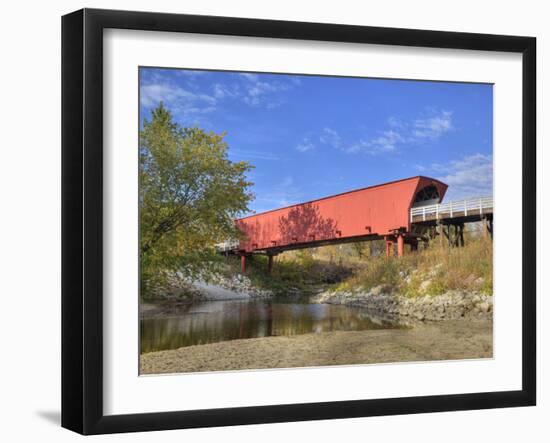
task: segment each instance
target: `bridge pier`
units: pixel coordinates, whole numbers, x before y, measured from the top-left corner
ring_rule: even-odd
[[[405,235],[402,233],[395,235],[390,235],[384,236],[386,247],[386,257],[388,258],[393,255],[394,243],[397,243],[397,256],[400,257],[404,256],[405,244]],[[412,249],[412,243],[411,246]]]
[[[241,256],[241,273],[244,274],[246,273],[246,256],[247,255],[243,254]]]
[[[464,247],[465,242],[464,239],[464,223],[455,223],[448,226],[448,238],[450,247]]]
[[[484,216],[481,221],[482,225],[482,234],[484,238],[487,238],[489,234],[492,240],[493,234],[493,220],[487,216]]]
[[[268,256],[268,274],[271,274],[273,266],[273,260],[274,256],[270,254]]]
[[[397,239],[397,253],[398,257],[402,257],[404,254],[404,235],[402,234],[398,234]]]
[[[386,257],[388,258],[392,255],[393,243],[393,242],[389,236],[385,236],[384,239],[385,239],[386,249]]]
[[[444,224],[440,221],[438,221],[437,224],[437,228],[439,236],[440,244],[441,247],[444,247],[445,234],[444,229]]]

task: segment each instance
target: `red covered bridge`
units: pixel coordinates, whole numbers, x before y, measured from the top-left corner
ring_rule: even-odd
[[[418,227],[430,227],[449,219],[449,214],[438,213],[438,208],[447,190],[447,185],[435,179],[422,176],[409,178],[368,187],[257,214],[237,220],[236,225],[244,235],[242,240],[224,249],[241,255],[243,273],[246,268],[246,256],[255,253],[268,254],[270,270],[273,256],[288,250],[360,241],[382,239],[386,240],[386,254],[390,255],[394,244],[397,244],[397,256],[403,256],[405,244],[411,244],[411,249],[415,249],[422,234]],[[482,219],[483,210],[477,212],[471,208],[469,215],[466,202],[463,208],[458,204],[453,215],[452,205],[450,219],[457,220],[459,225],[469,221],[478,221]],[[420,219],[412,215],[419,212],[415,209],[423,207]],[[429,210],[427,218],[425,208],[435,208],[435,218]],[[447,238],[451,239],[450,227],[448,226]],[[492,198],[490,212],[492,221]],[[489,212],[486,206],[485,215]]]

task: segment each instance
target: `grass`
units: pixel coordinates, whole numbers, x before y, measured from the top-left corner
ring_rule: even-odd
[[[492,294],[492,240],[473,236],[467,239],[464,248],[449,248],[445,246],[434,245],[430,248],[413,253],[408,253],[403,258],[392,257],[388,258],[380,256],[369,258],[363,266],[349,278],[337,285],[334,289],[339,290],[368,290],[380,285],[385,285],[389,291],[395,292],[412,297],[423,295],[438,295],[450,290],[478,291],[488,295]]]

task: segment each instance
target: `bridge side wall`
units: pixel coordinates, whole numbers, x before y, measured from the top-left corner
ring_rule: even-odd
[[[409,211],[417,191],[423,187],[433,183],[432,179],[416,177],[378,186],[350,192],[306,203],[267,212],[238,220],[236,225],[246,235],[246,240],[241,241],[240,249],[247,252],[272,248],[279,248],[297,243],[349,238],[368,235],[387,235],[398,229],[409,230]],[[443,195],[447,185],[442,184]]]

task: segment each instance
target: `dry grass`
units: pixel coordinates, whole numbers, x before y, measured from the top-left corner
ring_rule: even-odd
[[[493,271],[492,262],[492,240],[470,235],[464,248],[452,248],[436,245],[421,251],[406,254],[403,258],[392,257],[388,259],[381,256],[369,258],[361,268],[351,277],[340,284],[336,289],[344,290],[351,290],[358,289],[367,290],[380,285],[387,285],[389,289],[405,295],[413,296],[430,294],[435,295],[443,293],[449,290],[462,290],[479,291],[486,294],[492,294],[492,275]]]

